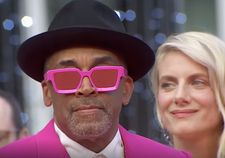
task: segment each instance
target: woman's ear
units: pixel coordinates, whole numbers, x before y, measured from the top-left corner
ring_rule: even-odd
[[[18,138],[20,139],[26,137],[30,135],[30,133],[28,129],[29,128],[23,127],[19,132]]]
[[[50,106],[52,105],[52,99],[49,87],[47,81],[42,81],[41,83],[43,95],[44,102],[45,106],[49,107]]]
[[[124,106],[126,106],[129,102],[133,93],[134,88],[134,84],[133,80],[130,76],[126,76],[125,79],[124,83],[123,92],[122,91],[123,95],[123,99],[122,101]]]

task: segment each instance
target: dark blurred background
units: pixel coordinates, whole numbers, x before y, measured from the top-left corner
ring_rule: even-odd
[[[16,57],[18,46],[26,39],[34,35],[47,30],[49,23],[55,14],[65,3],[69,2],[69,0],[0,0],[0,88],[13,93],[20,102],[24,111],[28,113],[29,117],[29,127],[32,133],[34,133],[41,129],[48,120],[52,117],[51,110],[44,107],[42,100],[42,95],[39,83],[29,78],[21,71],[16,62]],[[209,32],[224,38],[223,34],[224,30],[222,17],[224,17],[223,12],[225,6],[223,0],[98,0],[114,9],[118,14],[125,25],[129,33],[145,41],[155,50],[163,43],[167,36],[173,33],[177,33],[191,30]],[[166,143],[157,121],[154,109],[154,99],[148,82],[147,75],[135,83],[135,91],[129,106],[123,109],[121,117],[121,124],[131,131],[164,143]]]

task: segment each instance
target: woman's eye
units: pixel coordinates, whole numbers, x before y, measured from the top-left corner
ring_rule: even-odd
[[[170,82],[164,82],[166,83],[161,83],[160,85],[160,89],[169,90],[171,90],[175,88],[175,84]]]
[[[206,81],[202,80],[194,80],[192,83],[192,85],[198,88],[200,88],[206,86],[208,83]]]

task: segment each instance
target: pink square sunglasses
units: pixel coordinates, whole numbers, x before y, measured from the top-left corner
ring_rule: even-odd
[[[48,70],[44,75],[44,79],[51,82],[56,92],[59,93],[65,94],[74,93],[79,89],[82,83],[82,81],[84,77],[88,77],[92,85],[95,89],[95,90],[99,92],[110,91],[116,90],[118,87],[121,77],[125,77],[127,75],[127,71],[124,67],[120,66],[97,66],[92,68],[88,71],[81,71],[80,69],[76,68],[64,68],[60,69]]]

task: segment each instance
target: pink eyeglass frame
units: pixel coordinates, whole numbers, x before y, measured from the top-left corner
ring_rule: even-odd
[[[110,91],[116,90],[118,87],[120,80],[121,77],[125,77],[127,75],[127,71],[124,67],[120,66],[96,66],[87,71],[81,71],[80,69],[76,68],[64,68],[60,69],[48,70],[44,75],[44,80],[51,81],[52,85],[53,85],[54,89],[57,93],[64,94],[75,93],[80,87],[82,83],[84,77],[88,77],[91,84],[95,89],[95,90],[99,92]],[[68,71],[77,72],[80,74],[81,78],[80,77],[80,82],[77,87],[76,89],[65,90],[61,90],[57,88],[56,83],[55,85],[54,77],[53,77],[55,73],[62,72],[66,72]],[[117,70],[118,72],[118,73],[115,85],[112,87],[100,88],[96,87],[92,80],[90,76],[91,76],[92,72],[96,70],[106,70],[104,69]]]

